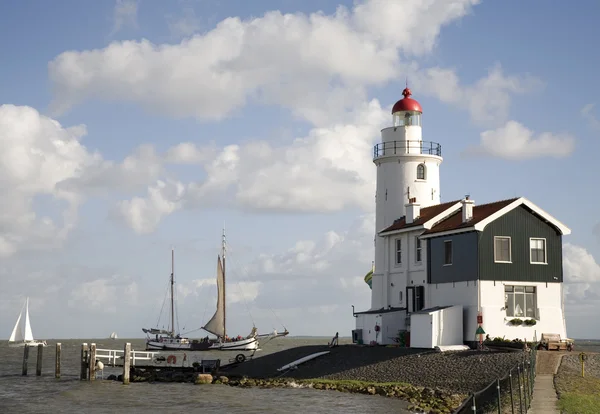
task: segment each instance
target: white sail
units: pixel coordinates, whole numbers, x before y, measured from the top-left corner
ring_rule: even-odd
[[[217,273],[217,304],[215,313],[209,321],[203,328],[205,330],[215,335],[220,338],[224,337],[225,333],[225,301],[224,278],[223,268],[220,255],[218,256]]]
[[[34,340],[30,322],[28,306],[28,299],[27,297],[26,304],[26,308],[25,327],[25,331],[24,340],[27,341],[32,341]]]
[[[21,323],[22,309],[19,315],[8,342],[15,342],[19,341],[19,342],[24,340],[23,332],[22,331],[20,321]]]
[[[117,332],[113,332],[110,334],[110,338],[113,339],[117,339],[118,337],[116,333]]]

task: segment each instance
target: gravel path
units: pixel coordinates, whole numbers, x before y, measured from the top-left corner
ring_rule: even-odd
[[[359,380],[373,382],[404,382],[420,386],[443,389],[456,393],[467,393],[479,390],[497,378],[502,377],[528,354],[521,352],[488,352],[466,351],[437,353],[420,349],[388,347],[362,347],[349,345],[330,349],[324,346],[300,347],[265,356],[242,364],[227,371],[228,376],[246,376],[252,378],[271,378],[281,375],[276,369],[303,356],[324,350],[332,352],[300,365],[298,369],[287,372],[282,376],[299,379],[319,378],[339,380]]]

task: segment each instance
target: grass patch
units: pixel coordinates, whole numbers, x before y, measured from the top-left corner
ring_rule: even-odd
[[[582,377],[579,375],[561,373],[555,377],[555,384],[559,397],[559,406],[563,413],[568,414],[594,414],[598,413],[600,405],[600,379],[592,377]]]

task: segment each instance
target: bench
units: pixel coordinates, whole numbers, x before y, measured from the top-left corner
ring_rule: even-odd
[[[571,351],[573,347],[572,341],[568,339],[561,339],[560,334],[548,333],[542,333],[540,345],[547,350],[555,350],[559,351],[562,350],[566,350]]]

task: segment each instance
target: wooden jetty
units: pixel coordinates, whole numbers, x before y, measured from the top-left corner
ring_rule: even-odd
[[[174,351],[170,352],[160,351],[132,351],[130,343],[125,343],[122,350],[97,348],[95,343],[82,343],[81,347],[79,379],[92,381],[96,380],[96,374],[107,366],[112,367],[123,367],[122,384],[129,384],[131,371],[138,368],[148,370],[182,370],[187,371],[191,370],[201,373],[210,372],[220,368],[220,359],[206,359],[196,352]],[[60,379],[61,375],[61,343],[57,343],[55,358],[55,378]],[[37,347],[36,376],[42,376],[43,345]],[[29,352],[29,346],[25,346],[23,356],[22,375],[27,375]]]

